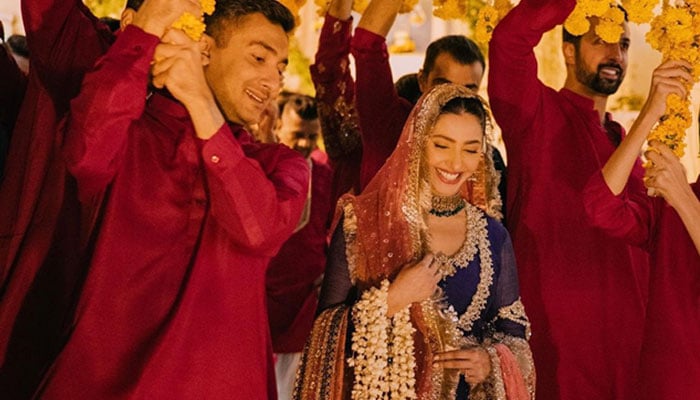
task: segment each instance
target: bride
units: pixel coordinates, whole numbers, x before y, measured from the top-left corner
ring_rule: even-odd
[[[303,356],[295,391],[296,399],[534,399],[534,367],[528,343],[529,324],[519,297],[516,265],[509,235],[497,218],[500,205],[487,140],[491,122],[486,103],[472,91],[456,85],[439,85],[421,98],[406,123],[397,148],[365,190],[358,196],[346,195],[338,202],[339,218],[334,232],[315,325]]]

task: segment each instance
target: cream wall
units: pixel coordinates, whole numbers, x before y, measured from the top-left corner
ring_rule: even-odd
[[[24,32],[20,19],[21,12],[20,11],[20,0],[2,0],[0,3],[0,19],[3,23],[6,37],[12,34],[23,34]]]

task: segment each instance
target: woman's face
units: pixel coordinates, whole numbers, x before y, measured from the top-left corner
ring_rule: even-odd
[[[427,141],[425,149],[426,173],[433,193],[442,196],[450,196],[456,194],[464,183],[476,170],[481,160],[482,149],[484,136],[479,119],[474,114],[464,113],[459,115],[455,114],[443,114],[439,116]]]

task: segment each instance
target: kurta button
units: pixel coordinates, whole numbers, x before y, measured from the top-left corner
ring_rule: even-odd
[[[220,162],[220,158],[216,155],[211,156],[211,159],[210,159],[212,163],[216,164]]]

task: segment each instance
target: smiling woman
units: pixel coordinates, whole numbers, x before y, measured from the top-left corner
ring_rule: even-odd
[[[303,358],[295,395],[296,399],[438,398],[442,399],[497,398],[526,399],[533,395],[534,369],[527,339],[529,324],[519,297],[516,268],[509,235],[487,206],[492,197],[475,198],[471,189],[479,183],[469,179],[482,173],[490,155],[484,144],[489,119],[486,104],[472,91],[462,86],[446,84],[437,86],[421,98],[408,119],[396,149],[361,195],[341,197],[342,219],[336,224],[319,305],[320,312]]]

